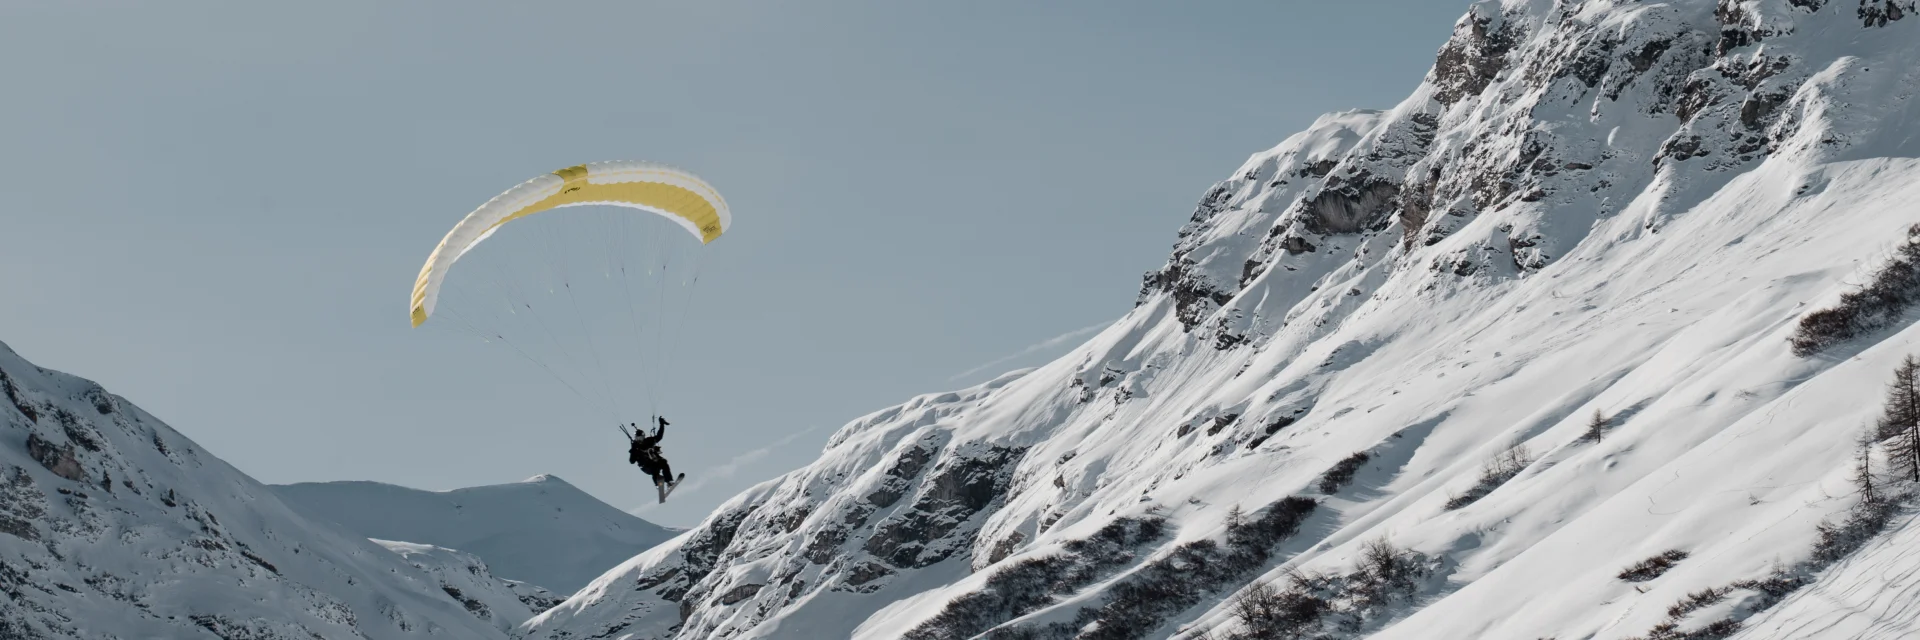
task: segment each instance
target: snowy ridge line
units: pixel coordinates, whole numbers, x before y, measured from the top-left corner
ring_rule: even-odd
[[[427,574],[368,540],[298,514],[261,486],[147,413],[89,381],[37,367],[0,344],[0,480],[0,593],[0,637],[89,640],[104,638],[201,637],[260,640],[309,640],[313,638],[506,638],[512,621],[496,627],[470,613]],[[490,577],[482,573],[463,576],[472,593],[486,593]]]

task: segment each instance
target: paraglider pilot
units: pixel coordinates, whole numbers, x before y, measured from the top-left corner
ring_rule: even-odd
[[[653,435],[641,437],[642,432],[635,423],[629,450],[629,461],[638,466],[653,478],[656,486],[666,486],[671,484],[674,478],[668,462],[664,457],[658,444],[664,434],[664,429],[669,423],[662,417],[656,416],[657,426]]]

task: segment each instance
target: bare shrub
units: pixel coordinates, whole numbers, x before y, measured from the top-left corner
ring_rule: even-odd
[[[1225,590],[1265,564],[1272,557],[1274,546],[1298,532],[1302,523],[1319,505],[1312,499],[1294,496],[1282,499],[1252,514],[1242,514],[1229,525],[1224,543],[1208,538],[1177,545],[1173,552],[1148,563],[1108,589],[1106,602],[1100,606],[1080,609],[1072,623],[1056,623],[1064,636],[1095,640],[1128,640],[1145,637],[1174,615],[1201,602],[1207,595]]]
[[[982,589],[961,595],[948,602],[942,611],[903,635],[907,640],[929,640],[973,637],[1005,621],[1052,604],[1058,597],[1096,581],[1134,559],[1138,548],[1164,536],[1164,520],[1156,518],[1123,518],[1109,523],[1089,538],[1074,540],[1063,545],[1064,553],[1020,560],[991,573]],[[1009,630],[1006,638],[1038,637],[1031,631]]]
[[[1697,591],[1668,608],[1669,619],[1652,628],[1642,640],[1718,640],[1730,637],[1741,629],[1746,619],[1772,608],[1813,581],[1813,577],[1861,549],[1887,527],[1896,513],[1912,501],[1912,493],[1879,481],[1872,464],[1873,447],[1884,441],[1890,449],[1889,456],[1898,465],[1915,451],[1904,448],[1915,440],[1915,426],[1920,420],[1920,364],[1909,355],[1896,371],[1880,420],[1857,444],[1851,479],[1861,498],[1837,521],[1823,521],[1816,526],[1817,538],[1808,558],[1788,566],[1777,566],[1762,578],[1737,580],[1723,587]],[[1737,590],[1749,591],[1758,596],[1744,601],[1735,613],[1691,631],[1680,631],[1680,624],[1687,615],[1720,601]],[[1920,465],[1912,467],[1899,469],[1903,478]],[[1908,251],[1909,256],[1920,256],[1920,252]]]
[[[1732,590],[1728,588],[1709,588],[1693,592],[1681,600],[1670,606],[1667,612],[1670,619],[1678,620],[1692,612],[1718,603],[1724,600]]]
[[[1858,289],[1844,294],[1835,306],[1815,311],[1802,317],[1789,341],[1794,354],[1802,357],[1811,356],[1840,343],[1890,326],[1896,322],[1916,300],[1920,300],[1920,225],[1914,225],[1907,230],[1906,236],[1890,258],[1873,274],[1869,282]]]
[[[1309,581],[1296,572],[1287,589],[1280,589],[1269,583],[1257,582],[1238,593],[1234,601],[1234,609],[1247,631],[1230,636],[1236,640],[1274,640],[1300,637],[1318,626],[1322,618],[1333,606],[1331,602],[1314,594]]]
[[[1312,573],[1295,570],[1288,573],[1283,587],[1262,581],[1248,586],[1236,594],[1231,605],[1243,628],[1226,636],[1226,640],[1286,640],[1364,637],[1363,630],[1390,617],[1394,604],[1412,600],[1420,591],[1423,581],[1434,570],[1429,558],[1380,538],[1363,544],[1352,571],[1339,574]]]
[[[1399,596],[1412,594],[1417,588],[1418,581],[1424,574],[1422,568],[1413,561],[1413,554],[1406,549],[1396,546],[1383,537],[1365,543],[1362,547],[1359,571],[1349,577],[1356,583],[1349,587],[1364,604],[1377,607],[1386,605]]]
[[[1446,510],[1457,510],[1480,500],[1521,473],[1535,461],[1528,447],[1523,443],[1514,445],[1498,454],[1484,465],[1478,482],[1465,493],[1452,497],[1445,506]]]
[[[1338,462],[1322,474],[1318,484],[1318,489],[1323,493],[1331,495],[1336,493],[1346,485],[1352,481],[1360,467],[1371,459],[1371,455],[1365,451],[1354,453]]]
[[[1689,557],[1689,553],[1677,549],[1673,549],[1648,558],[1625,569],[1618,574],[1619,579],[1629,582],[1644,582],[1658,578],[1679,562]]]

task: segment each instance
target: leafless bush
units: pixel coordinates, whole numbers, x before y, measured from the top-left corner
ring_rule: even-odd
[[[1920,296],[1920,224],[1908,228],[1906,237],[1890,258],[1874,273],[1869,282],[1858,289],[1844,294],[1835,306],[1815,311],[1802,317],[1789,341],[1795,355],[1806,357],[1856,337],[1888,327],[1895,323]]]
[[[1357,583],[1350,587],[1364,603],[1374,606],[1386,605],[1398,596],[1411,594],[1417,589],[1418,581],[1423,575],[1422,568],[1413,561],[1413,555],[1406,549],[1396,546],[1383,537],[1364,543],[1362,548],[1359,571],[1349,577]]]
[[[1234,601],[1235,611],[1247,631],[1234,637],[1249,640],[1267,640],[1296,638],[1317,627],[1323,616],[1333,607],[1332,603],[1315,594],[1311,580],[1295,572],[1291,576],[1289,588],[1281,589],[1265,582],[1257,582],[1238,593]]]
[[[1732,591],[1728,588],[1708,588],[1693,592],[1681,600],[1670,606],[1667,612],[1670,619],[1679,619],[1694,611],[1719,603]]]
[[[1330,495],[1337,493],[1343,487],[1352,481],[1359,468],[1371,459],[1370,453],[1364,451],[1354,453],[1338,462],[1324,473],[1319,480],[1318,487],[1321,492]]]
[[[1627,568],[1618,574],[1619,579],[1629,582],[1644,582],[1658,578],[1676,564],[1690,556],[1687,552],[1677,549],[1673,549],[1648,558]]]
[[[1448,510],[1457,510],[1478,501],[1518,475],[1535,461],[1528,447],[1523,443],[1514,445],[1498,454],[1483,466],[1481,476],[1475,486],[1464,493],[1453,497],[1444,507]]]

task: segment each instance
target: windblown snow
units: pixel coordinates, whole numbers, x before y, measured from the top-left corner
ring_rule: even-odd
[[[351,481],[278,485],[271,488],[284,500],[317,519],[329,520],[366,537],[429,544],[463,551],[484,560],[494,575],[533,584],[564,594],[572,593],[609,568],[673,536],[671,531],[621,511],[551,475],[541,475],[519,483],[474,487],[441,492],[417,490],[383,483]]]
[[[0,344],[0,501],[0,624],[0,639],[212,638],[258,640],[454,638],[507,638],[503,630],[532,612],[505,621],[476,614],[446,591],[438,577],[363,537],[302,516],[265,487],[211,455],[162,422],[91,382],[34,366]],[[490,601],[512,587],[481,570],[458,578]]]
[[[1816,559],[1822,522],[1838,522],[1861,501],[1849,481],[1855,440],[1874,422],[1888,374],[1915,346],[1911,318],[1803,358],[1787,342],[1800,318],[1865,283],[1920,220],[1920,30],[1912,0],[1488,0],[1473,5],[1409,99],[1389,110],[1334,113],[1248,162],[1203,195],[1164,266],[1147,275],[1136,309],[1060,360],[961,391],[927,395],[853,421],[831,438],[818,462],[739,494],[697,527],[620,565],[521,628],[528,638],[1378,638],[1383,639],[1888,638],[1920,636],[1912,599],[1911,522],[1898,513],[1888,532],[1836,562]]]

